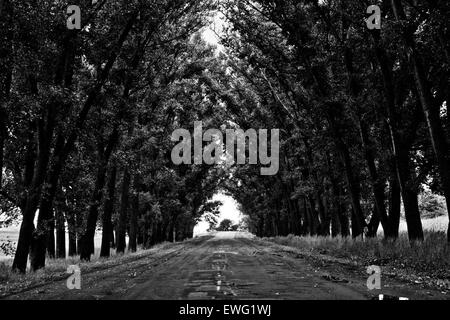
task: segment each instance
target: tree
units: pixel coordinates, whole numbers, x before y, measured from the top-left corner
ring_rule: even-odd
[[[232,229],[234,229],[234,226],[233,221],[232,221],[228,219],[225,219],[221,221],[219,225],[216,229],[216,231],[233,231],[237,231]]]

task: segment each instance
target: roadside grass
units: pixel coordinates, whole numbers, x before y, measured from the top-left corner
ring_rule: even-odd
[[[138,259],[158,250],[164,249],[174,245],[173,243],[164,242],[146,250],[139,248],[136,253],[127,252],[124,254],[117,254],[112,249],[110,258],[100,258],[100,249],[96,248],[95,253],[89,262],[81,261],[79,256],[73,257],[69,257],[65,259],[46,259],[46,267],[36,272],[30,272],[29,263],[26,274],[17,273],[12,271],[12,259],[0,262],[0,297],[13,291],[15,292],[48,282],[62,280],[69,277],[67,270],[70,265],[79,265],[83,272],[87,272],[104,269],[125,263],[131,260]]]
[[[100,248],[96,247],[95,252],[92,257],[90,262],[81,261],[79,256],[73,257],[69,257],[65,259],[46,259],[46,267],[36,272],[30,272],[29,262],[26,274],[14,273],[12,269],[13,258],[0,261],[0,297],[11,294],[11,292],[18,292],[42,285],[49,282],[64,280],[70,276],[67,272],[69,266],[76,265],[80,267],[83,273],[94,271],[107,269],[115,266],[148,256],[161,250],[169,249],[180,244],[180,242],[173,243],[171,242],[164,242],[147,249],[140,247],[136,253],[127,252],[124,254],[118,254],[112,249],[110,258],[100,258]],[[210,240],[213,236],[209,235],[187,240],[182,243],[189,243],[194,246],[204,243],[205,238]]]
[[[411,244],[406,233],[402,233],[397,241],[386,241],[381,238],[367,239],[356,239],[339,237],[335,238],[327,237],[300,237],[291,235],[286,237],[280,237],[263,239],[280,245],[297,248],[315,254],[322,254],[351,260],[364,265],[368,265],[388,266],[394,269],[413,272],[416,274],[434,278],[445,279],[450,279],[450,249],[445,232],[437,231],[425,231],[425,239],[423,243],[415,243]]]

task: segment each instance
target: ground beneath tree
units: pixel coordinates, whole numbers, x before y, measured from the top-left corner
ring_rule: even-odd
[[[328,259],[306,257],[292,249],[251,238],[244,233],[219,233],[213,237],[205,237],[169,246],[157,251],[153,251],[115,266],[110,266],[104,269],[82,272],[82,290],[67,290],[66,280],[46,283],[38,287],[5,297],[7,299],[94,299],[98,300],[123,299],[163,299],[168,300],[191,299],[195,300],[210,299],[255,299],[312,300],[335,299],[368,300],[382,294],[413,299],[449,299],[448,295],[438,290],[404,282],[394,278],[382,277],[383,290],[369,291],[366,284],[368,276],[364,268]]]

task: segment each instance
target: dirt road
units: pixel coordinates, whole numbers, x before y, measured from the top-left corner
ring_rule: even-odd
[[[196,300],[209,299],[279,299],[318,300],[331,299],[360,300],[371,299],[382,293],[414,299],[448,299],[448,296],[440,292],[388,278],[382,278],[383,291],[369,291],[366,284],[368,275],[364,272],[366,268],[312,259],[300,255],[286,248],[251,238],[244,234],[236,233],[220,233],[212,238],[203,238],[169,246],[163,250],[155,251],[136,259],[107,269],[84,273],[81,269],[82,290],[67,290],[66,281],[59,281],[46,284],[41,287],[15,295],[7,297],[7,299],[159,299],[171,300],[190,299]]]

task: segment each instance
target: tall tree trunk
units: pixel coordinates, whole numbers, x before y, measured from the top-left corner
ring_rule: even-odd
[[[318,210],[319,218],[320,216],[319,230],[318,232],[320,236],[328,236],[329,234],[329,228],[327,232],[327,222],[326,211],[323,202],[323,190],[320,190],[316,192],[316,199]]]
[[[101,252],[100,257],[109,257],[110,255],[111,244],[114,240],[112,220],[112,215],[114,208],[115,196],[116,184],[117,170],[117,166],[114,164],[110,171],[108,186],[108,195],[105,199],[102,225],[103,229],[102,238]]]
[[[13,9],[9,0],[3,0],[0,9],[0,28],[7,30],[6,35],[2,40],[2,44],[0,47],[0,56],[2,60],[2,71],[0,74],[0,190],[2,189],[3,167],[5,142],[7,138],[7,120],[8,114],[5,106],[9,99],[11,91],[13,68],[13,36],[14,38],[13,27],[14,23],[12,15]]]
[[[341,204],[339,212],[339,217],[341,228],[341,233],[342,237],[349,237],[350,235],[350,227],[349,218],[345,206]]]
[[[47,237],[47,254],[50,259],[54,259],[56,257],[55,242],[55,221],[49,223],[49,229]]]
[[[112,249],[116,249],[116,244],[115,233],[114,229],[115,230],[114,226],[112,223],[110,230],[110,239],[111,247]]]
[[[311,236],[315,236],[318,235],[319,231],[320,223],[317,211],[315,205],[316,207],[316,202],[314,198],[315,197],[310,196],[309,199],[309,213],[310,211],[309,217],[312,219],[310,220],[311,226]]]
[[[129,195],[130,181],[131,179],[129,169],[125,167],[123,178],[121,196],[121,204],[119,220],[118,225],[118,233],[116,238],[117,242],[117,247],[116,251],[119,253],[124,253],[126,246],[126,233],[127,223],[129,204]]]
[[[81,246],[80,259],[84,261],[90,261],[91,256],[94,252],[94,241],[97,224],[98,216],[98,208],[102,199],[103,193],[103,188],[105,183],[105,179],[107,168],[106,162],[102,159],[99,165],[97,175],[96,181],[89,208],[86,225],[86,229],[84,233],[81,237]]]
[[[61,259],[65,259],[66,257],[66,239],[65,224],[65,220],[63,212],[61,210],[57,210],[56,213],[56,258]]]
[[[5,144],[6,130],[4,120],[6,116],[2,109],[1,104],[0,105],[0,190],[2,190],[3,182],[3,171],[4,151]]]
[[[399,236],[399,230],[401,210],[401,193],[400,188],[396,174],[397,171],[394,167],[391,174],[390,182],[389,199],[389,223],[390,229],[389,233],[392,238],[397,239]],[[395,166],[395,162],[393,165]]]
[[[372,238],[378,237],[377,236],[378,231],[380,224],[380,219],[376,208],[374,208],[372,216],[370,221],[368,225],[368,230],[367,237]]]
[[[69,249],[68,253],[69,257],[73,257],[77,255],[77,234],[76,217],[74,212],[69,212],[69,211],[65,214],[67,214],[68,234],[69,245]]]
[[[331,233],[332,237],[336,237],[340,235],[341,233],[341,226],[339,217],[340,217],[341,204],[340,203],[340,195],[338,189],[338,185],[336,181],[332,176],[330,180],[331,182],[332,201],[331,206]]]
[[[312,219],[310,211],[308,207],[308,195],[307,197],[306,195],[302,197],[302,203],[304,215],[303,225],[302,230],[303,228],[303,235],[312,235]]]
[[[418,203],[418,192],[417,188],[414,184],[414,180],[412,178],[412,170],[410,166],[409,152],[405,150],[399,150],[399,171],[400,179],[404,184],[400,186],[402,196],[405,209],[405,215],[408,228],[408,233],[410,241],[422,241],[424,238],[423,229],[420,214]]]
[[[131,208],[130,217],[130,221],[129,244],[129,251],[134,252],[138,251],[137,250],[137,240],[139,205],[139,177],[137,173],[134,178],[134,191]]]

